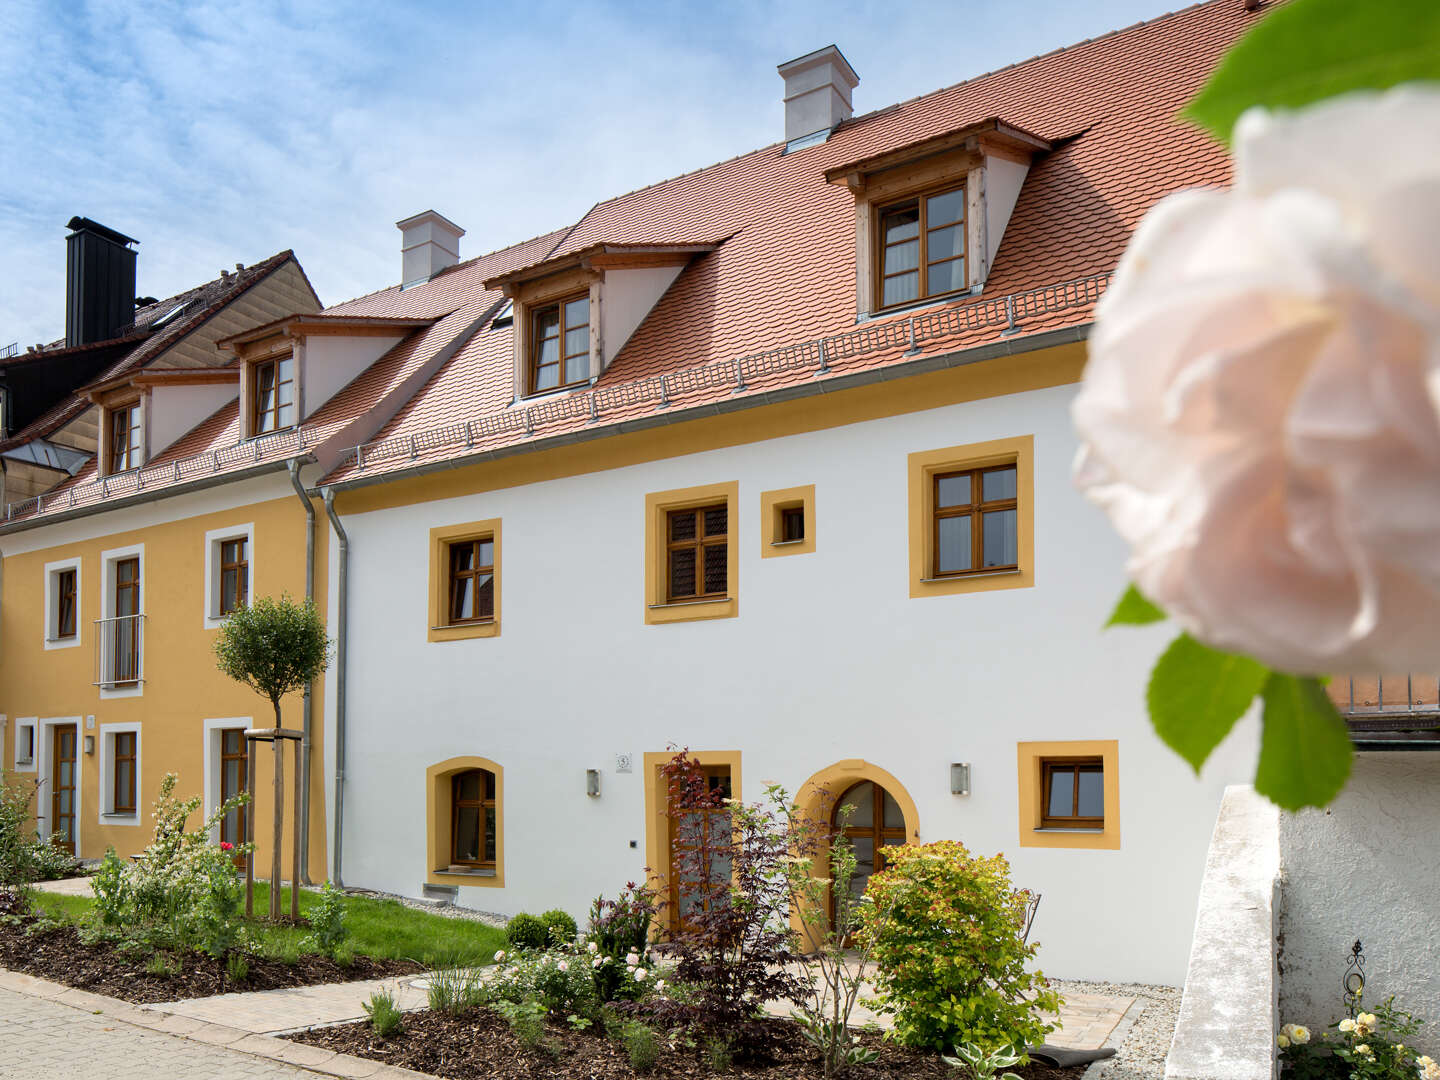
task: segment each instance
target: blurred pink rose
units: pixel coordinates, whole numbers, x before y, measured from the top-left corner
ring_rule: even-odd
[[[1085,380],[1072,410],[1082,443],[1075,478],[1132,548],[1127,570],[1137,586],[1195,636],[1218,648],[1252,655],[1278,669],[1304,674],[1433,670],[1440,658],[1440,137],[1440,89],[1416,87],[1336,98],[1296,112],[1247,112],[1235,130],[1235,189],[1180,192],[1164,199],[1142,220],[1097,311]]]

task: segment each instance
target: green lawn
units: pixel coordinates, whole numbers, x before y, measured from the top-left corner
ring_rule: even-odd
[[[405,907],[397,901],[347,895],[344,899],[346,925],[350,933],[344,945],[354,954],[380,958],[414,959],[429,966],[439,963],[490,964],[496,951],[505,948],[504,931],[469,919],[449,918]],[[258,952],[288,961],[311,949],[304,944],[307,931],[301,928],[274,927],[257,920],[252,926],[258,937]],[[76,923],[87,918],[94,901],[87,897],[65,896],[36,891],[35,906],[56,917]],[[255,882],[254,911],[261,916],[268,912],[269,890],[267,883]],[[302,916],[319,901],[317,894],[301,890]],[[289,889],[282,891],[282,911],[289,912]]]

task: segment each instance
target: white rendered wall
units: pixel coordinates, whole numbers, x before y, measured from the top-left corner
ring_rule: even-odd
[[[401,336],[356,336],[318,335],[306,338],[303,353],[302,389],[304,414],[302,421],[312,415],[336,393],[387,352],[401,340]]]
[[[609,270],[601,287],[601,303],[603,310],[601,326],[605,337],[602,348],[602,370],[608,366],[679,274],[683,266],[671,266],[625,270]]]
[[[1028,171],[1029,166],[991,155],[986,158],[985,198],[986,214],[986,269],[993,267],[994,259]]]
[[[1372,1006],[1393,994],[1400,1006],[1431,1022],[1415,1045],[1440,1056],[1440,849],[1440,753],[1391,752],[1358,754],[1350,783],[1329,809],[1282,816],[1280,837],[1283,875],[1281,1013],[1284,1022],[1304,1023],[1316,1031],[1344,1015],[1339,989],[1352,942],[1361,940],[1366,957],[1367,999]]]
[[[147,439],[150,458],[155,457],[238,395],[238,383],[186,386],[157,386],[153,388],[146,419],[150,426]]]
[[[1257,750],[1254,722],[1241,723],[1199,779],[1151,734],[1142,701],[1150,663],[1170,636],[1166,629],[1100,631],[1123,584],[1123,547],[1100,515],[1074,490],[1069,475],[1075,444],[1067,410],[1075,389],[1063,386],[532,485],[344,518],[351,538],[349,721],[344,854],[346,883],[416,895],[425,876],[425,768],[455,755],[484,755],[504,767],[505,888],[461,887],[461,904],[506,913],[560,906],[583,917],[594,895],[643,877],[646,842],[642,754],[677,746],[742,752],[743,797],[754,800],[768,779],[794,788],[838,759],[863,758],[894,774],[916,802],[921,841],[954,838],[985,854],[1005,852],[1017,883],[1044,894],[1034,930],[1049,975],[1176,984],[1183,980],[1211,828],[1225,784],[1250,778]],[[1035,582],[1033,588],[911,599],[908,586],[907,453],[1026,434],[1035,438]],[[740,483],[738,618],[654,626],[643,623],[645,493],[729,481]],[[1121,850],[1020,848],[1016,741],[1119,739]],[[502,518],[502,634],[492,639],[427,644],[428,531],[434,526]],[[816,484],[816,552],[761,560],[758,509],[762,490]],[[973,763],[973,795],[949,794],[949,764]],[[602,797],[585,796],[585,769],[601,769]],[[635,773],[615,773],[615,754],[634,754]]]

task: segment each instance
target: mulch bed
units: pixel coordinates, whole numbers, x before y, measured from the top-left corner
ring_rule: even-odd
[[[627,1080],[640,1077],[631,1067],[623,1044],[590,1031],[579,1033],[561,1025],[549,1024],[548,1033],[560,1045],[558,1055],[523,1048],[511,1033],[505,1020],[486,1008],[458,1017],[426,1011],[405,1014],[403,1030],[383,1040],[375,1036],[368,1023],[355,1023],[291,1034],[291,1040],[457,1080]],[[886,1044],[877,1036],[865,1035],[862,1040],[880,1052],[876,1060],[855,1070],[865,1080],[910,1080],[930,1078],[955,1080],[959,1074],[937,1055]],[[774,1020],[783,1033],[775,1060],[762,1064],[737,1064],[729,1074],[759,1080],[807,1080],[823,1076],[818,1055],[803,1039],[792,1021]],[[643,1075],[648,1080],[673,1078],[714,1080],[715,1074],[698,1051],[664,1049],[654,1069]],[[1034,1063],[1016,1071],[1027,1080],[1079,1080],[1085,1068],[1057,1069]]]
[[[156,975],[145,971],[148,957],[125,953],[109,943],[84,944],[74,926],[42,928],[27,934],[35,920],[25,916],[19,926],[0,923],[0,967],[138,1004],[157,1003],[237,991],[253,991],[387,977],[421,972],[424,966],[409,960],[377,960],[357,955],[348,967],[320,955],[303,955],[294,965],[246,953],[249,970],[245,981],[236,984],[223,977],[223,964],[201,953],[166,954],[172,969],[178,964],[179,974]]]

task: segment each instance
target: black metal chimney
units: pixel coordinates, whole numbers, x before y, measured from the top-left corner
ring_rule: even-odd
[[[77,216],[68,221],[67,255],[66,343],[70,347],[108,340],[116,335],[117,330],[134,322],[135,314],[136,251],[129,246],[137,241],[87,218]]]

